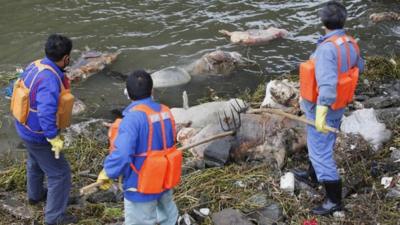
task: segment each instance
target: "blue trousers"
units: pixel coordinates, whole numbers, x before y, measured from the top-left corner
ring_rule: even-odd
[[[336,134],[331,132],[326,133],[318,132],[314,126],[307,125],[307,146],[308,150],[309,158],[313,166],[316,173],[317,178],[319,182],[330,181],[336,181],[340,179],[337,170],[337,166],[334,157],[333,153],[336,139]],[[329,109],[326,119],[326,123],[330,126],[335,128],[339,128],[344,111],[344,109],[334,111]],[[305,101],[303,101],[301,106],[306,115],[307,119],[311,120],[315,120],[315,109],[316,105]]]
[[[54,154],[49,143],[45,144],[30,143],[25,141],[28,153],[27,168],[27,180],[28,198],[34,200],[40,200],[45,196],[44,179],[45,175],[47,178],[47,195],[45,211],[45,223],[55,224],[63,219],[67,206],[71,184],[71,172],[70,167],[63,154],[61,154],[59,159],[55,159]]]
[[[171,190],[164,193],[160,199],[148,202],[133,202],[125,198],[124,202],[125,220],[125,225],[154,225],[158,224],[163,225],[175,225],[178,217],[178,211],[176,206],[173,200],[172,192]]]

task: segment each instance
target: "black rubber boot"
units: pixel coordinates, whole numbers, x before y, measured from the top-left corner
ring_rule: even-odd
[[[312,208],[312,213],[316,215],[325,215],[330,214],[336,211],[341,211],[342,209],[341,199],[342,191],[342,185],[341,180],[337,180],[339,181],[329,181],[323,182],[324,186],[325,186],[326,194],[325,200],[322,205],[313,209]]]
[[[47,196],[47,190],[45,187],[44,192],[43,197],[37,200],[32,199],[28,199],[28,204],[34,206],[32,205],[36,205],[40,203],[40,202],[44,202],[46,200]]]
[[[309,167],[307,171],[303,170],[294,170],[293,173],[296,179],[299,181],[306,183],[311,186],[314,187],[318,185],[318,182],[315,171],[310,161],[309,163]]]
[[[45,223],[47,225],[64,225],[75,224],[79,221],[78,220],[75,216],[71,215],[65,215],[63,218],[56,223],[55,224]]]

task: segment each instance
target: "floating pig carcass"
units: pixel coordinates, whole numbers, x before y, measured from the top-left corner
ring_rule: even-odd
[[[271,27],[265,30],[257,29],[253,29],[245,31],[235,31],[231,32],[226,30],[220,30],[219,33],[221,33],[230,37],[231,42],[236,44],[253,45],[258,45],[265,44],[275,39],[288,37],[289,32],[286,30],[273,27]]]
[[[235,70],[241,67],[244,67],[255,64],[255,62],[242,56],[239,52],[230,52],[219,50],[204,54],[200,59],[199,59],[194,62],[186,68],[189,73],[194,76],[199,75],[229,75]]]
[[[173,67],[164,68],[164,69],[155,72],[151,74],[151,75],[153,82],[153,87],[156,88],[162,88],[176,86],[182,85],[190,82],[191,78],[191,77],[186,70],[182,69],[183,68],[173,66]]]
[[[66,74],[68,78],[72,81],[79,81],[84,80],[97,73],[101,71],[108,65],[115,61],[120,52],[112,53],[104,53],[96,51],[85,51],[72,66],[66,68]]]
[[[178,67],[175,66],[162,69],[151,74],[153,80],[153,84],[155,88],[160,88],[171,87],[185,84],[190,82],[191,76],[210,75],[229,75],[235,70],[239,68],[257,64],[255,62],[242,56],[242,55],[236,52],[230,52],[219,50],[217,50],[206,54],[189,65],[188,66]]]
[[[378,23],[376,22],[389,21],[394,20],[399,21],[400,19],[400,13],[392,12],[382,12],[380,13],[374,13],[370,15],[370,18],[373,22]]]

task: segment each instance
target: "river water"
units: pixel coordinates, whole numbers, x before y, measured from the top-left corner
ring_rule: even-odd
[[[118,50],[122,52],[116,62],[105,70],[86,81],[74,87],[74,94],[88,105],[89,111],[82,117],[109,117],[109,110],[127,104],[127,99],[122,95],[124,83],[109,74],[120,73],[126,74],[135,69],[143,68],[149,71],[154,71],[171,66],[187,65],[208,52],[218,49],[238,52],[256,61],[261,66],[237,71],[229,77],[208,77],[194,80],[185,86],[156,91],[156,98],[164,103],[176,106],[181,105],[181,92],[187,89],[191,105],[195,104],[197,99],[208,95],[210,88],[215,90],[217,94],[224,96],[234,96],[248,88],[252,89],[273,74],[293,73],[301,61],[307,58],[315,47],[315,42],[323,31],[316,12],[324,1],[285,1],[279,0],[267,1],[245,0],[236,1],[226,0],[153,1],[91,0],[20,0],[16,1],[0,0],[0,73],[12,71],[19,66],[23,67],[32,60],[43,57],[43,44],[48,35],[57,32],[69,36],[74,42],[73,58],[77,58],[86,47],[95,50],[113,52]],[[391,22],[375,24],[368,20],[370,13],[392,10],[400,12],[400,1],[372,1],[350,0],[344,2],[350,14],[346,25],[349,33],[358,39],[363,55],[388,55],[400,52],[400,22]],[[218,33],[218,29],[237,30],[264,28],[274,26],[287,29],[291,34],[288,39],[271,41],[268,45],[249,47],[233,45],[224,37]],[[18,142],[9,115],[1,119],[2,125],[0,129],[0,152],[13,149]],[[2,114],[7,114],[8,102],[2,95],[0,102]]]

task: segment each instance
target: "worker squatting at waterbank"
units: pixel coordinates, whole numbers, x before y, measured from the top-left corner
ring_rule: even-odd
[[[333,150],[337,134],[327,131],[326,126],[338,128],[346,106],[352,99],[357,84],[359,72],[363,70],[364,62],[361,57],[357,44],[352,37],[347,36],[343,28],[346,20],[347,14],[345,7],[341,4],[334,1],[330,1],[324,5],[320,12],[321,20],[325,28],[326,34],[318,40],[316,52],[312,54],[311,59],[300,66],[300,90],[302,99],[301,107],[308,119],[315,120],[315,127],[307,125],[307,144],[310,163],[308,171],[294,171],[296,178],[314,184],[318,182],[323,183],[326,190],[326,199],[322,205],[312,210],[313,214],[328,214],[342,209],[341,200],[341,181],[337,169],[336,163],[333,157]]]

